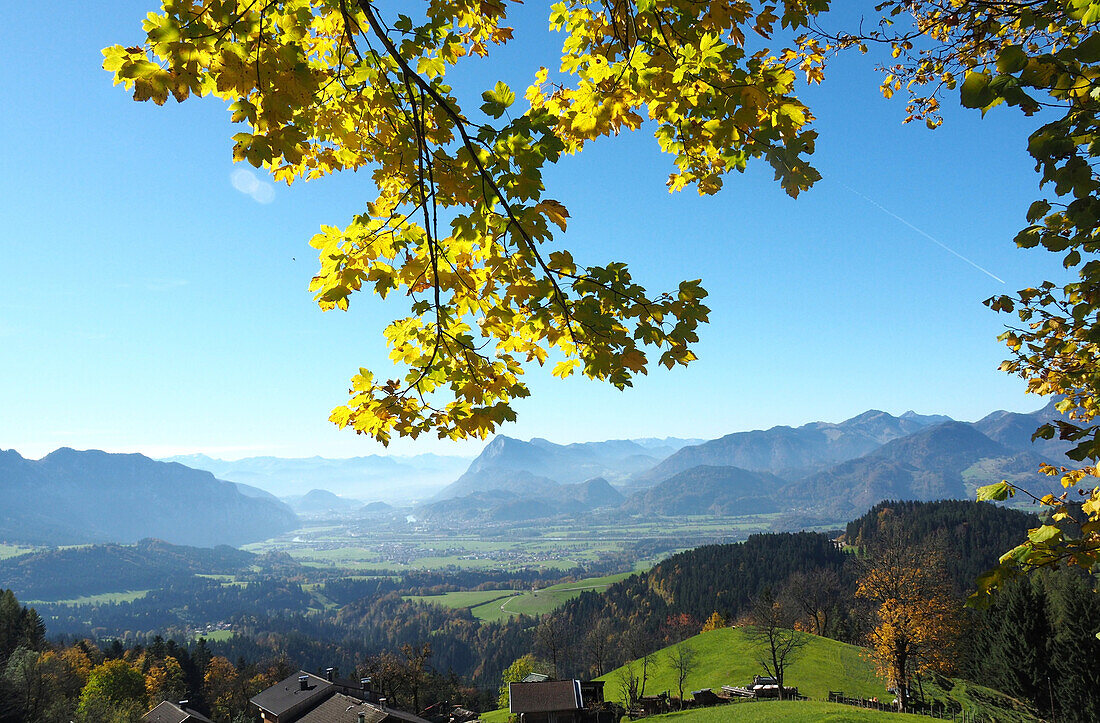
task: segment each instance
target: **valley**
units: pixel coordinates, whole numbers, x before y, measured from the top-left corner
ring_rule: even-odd
[[[410,665],[429,665],[441,690],[487,712],[504,670],[531,653],[555,675],[592,673],[613,684],[642,656],[665,656],[693,635],[701,645],[698,675],[688,685],[719,686],[760,669],[741,632],[754,618],[759,597],[775,589],[788,596],[789,624],[816,636],[792,674],[815,699],[836,688],[867,698],[882,694],[882,681],[863,657],[873,612],[856,594],[868,553],[888,543],[887,523],[904,526],[909,546],[934,546],[945,591],[959,607],[979,575],[1037,523],[1022,496],[1003,506],[970,502],[979,486],[1004,479],[1038,492],[1052,484],[1035,470],[1064,451],[1065,443],[1031,440],[1019,431],[1053,416],[1049,406],[1030,415],[996,412],[973,424],[909,412],[898,417],[872,410],[846,421],[734,433],[715,440],[615,440],[564,445],[497,437],[450,484],[408,485],[420,499],[378,498],[378,476],[363,475],[372,458],[346,460],[254,458],[231,464],[208,458],[191,459],[229,477],[141,456],[60,450],[36,462],[5,452],[0,484],[23,497],[1,525],[0,584],[33,609],[50,635],[102,646],[124,657],[171,640],[188,650],[281,672],[285,665],[394,673],[392,696],[402,701]],[[965,711],[962,683],[941,690],[929,679],[930,700]],[[1082,594],[1073,577],[1050,582],[1055,607]],[[966,675],[988,674],[978,651],[959,642]],[[68,510],[82,503],[105,519],[85,526]],[[207,512],[218,505],[239,511],[246,525],[233,529],[233,514]],[[118,541],[99,538],[121,511]],[[653,685],[667,686],[668,671],[658,662]],[[407,462],[386,468],[396,475],[415,474]],[[292,487],[323,483],[328,469],[335,489]],[[87,490],[99,488],[100,500],[88,501]],[[1050,705],[1037,690],[1029,698]]]

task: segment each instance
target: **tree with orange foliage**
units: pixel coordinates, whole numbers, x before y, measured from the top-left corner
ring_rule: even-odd
[[[864,558],[864,571],[858,583],[856,595],[872,604],[875,624],[870,634],[870,651],[879,673],[896,692],[899,708],[908,707],[911,680],[927,672],[947,672],[953,659],[952,651],[960,630],[959,617],[961,606],[951,595],[944,566],[942,552],[926,544],[914,544],[893,527]]]
[[[204,674],[203,691],[206,699],[209,704],[216,719],[228,719],[230,712],[241,707],[242,690],[239,684],[239,674],[235,666],[227,659],[221,656],[214,656],[208,663]]]
[[[187,693],[187,686],[184,672],[177,659],[171,656],[166,656],[163,660],[151,665],[145,675],[145,687],[151,704],[156,704],[163,700],[178,701],[186,697]]]
[[[705,622],[701,630],[703,633],[722,628],[727,627],[727,621],[719,612],[715,611]]]

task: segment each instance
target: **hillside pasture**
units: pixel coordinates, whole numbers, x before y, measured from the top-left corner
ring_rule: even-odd
[[[602,592],[610,585],[634,574],[628,572],[561,583],[538,590],[495,590],[450,592],[437,595],[415,596],[405,596],[404,599],[462,609],[469,609],[475,618],[490,622],[502,620],[518,614],[533,616],[548,613],[588,590]]]

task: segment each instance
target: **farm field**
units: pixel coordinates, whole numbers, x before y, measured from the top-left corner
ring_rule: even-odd
[[[543,569],[564,571],[614,560],[620,570],[624,564],[633,565],[635,570],[644,569],[673,553],[706,544],[741,541],[753,533],[771,530],[780,517],[771,513],[732,518],[686,517],[617,522],[580,520],[573,524],[531,525],[490,525],[473,534],[467,528],[450,530],[418,523],[395,521],[369,526],[359,520],[335,524],[330,521],[310,525],[267,541],[246,545],[241,548],[255,553],[285,552],[303,565],[324,569],[341,569],[360,574],[448,569],[485,570]],[[529,609],[515,608],[514,613],[538,611],[539,605]]]
[[[613,575],[581,579],[574,582],[562,583],[539,590],[505,590],[461,591],[429,596],[405,596],[406,600],[415,600],[448,607],[469,609],[475,618],[486,621],[498,621],[517,614],[538,615],[553,610],[586,590],[603,591],[610,585],[623,579],[634,573],[620,573]]]
[[[9,558],[33,552],[35,548],[27,546],[16,545],[0,544],[0,560]]]
[[[137,590],[130,591],[109,592],[61,600],[28,600],[24,603],[29,605],[42,604],[68,605],[72,606],[123,603],[128,603],[146,596],[151,590]]]

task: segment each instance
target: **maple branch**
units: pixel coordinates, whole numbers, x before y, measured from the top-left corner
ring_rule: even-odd
[[[574,331],[569,302],[545,261],[540,254],[534,241],[515,215],[514,210],[497,184],[480,159],[475,145],[466,131],[466,122],[436,90],[417,73],[410,66],[390,40],[375,14],[370,0],[357,0],[374,34],[384,46],[389,56],[401,67],[407,78],[411,80],[433,99],[436,103],[455,124],[463,143],[479,171],[479,175],[499,199],[509,220],[509,226],[515,225],[537,263],[551,283],[571,340],[576,344],[583,344],[582,340],[578,340]]]

